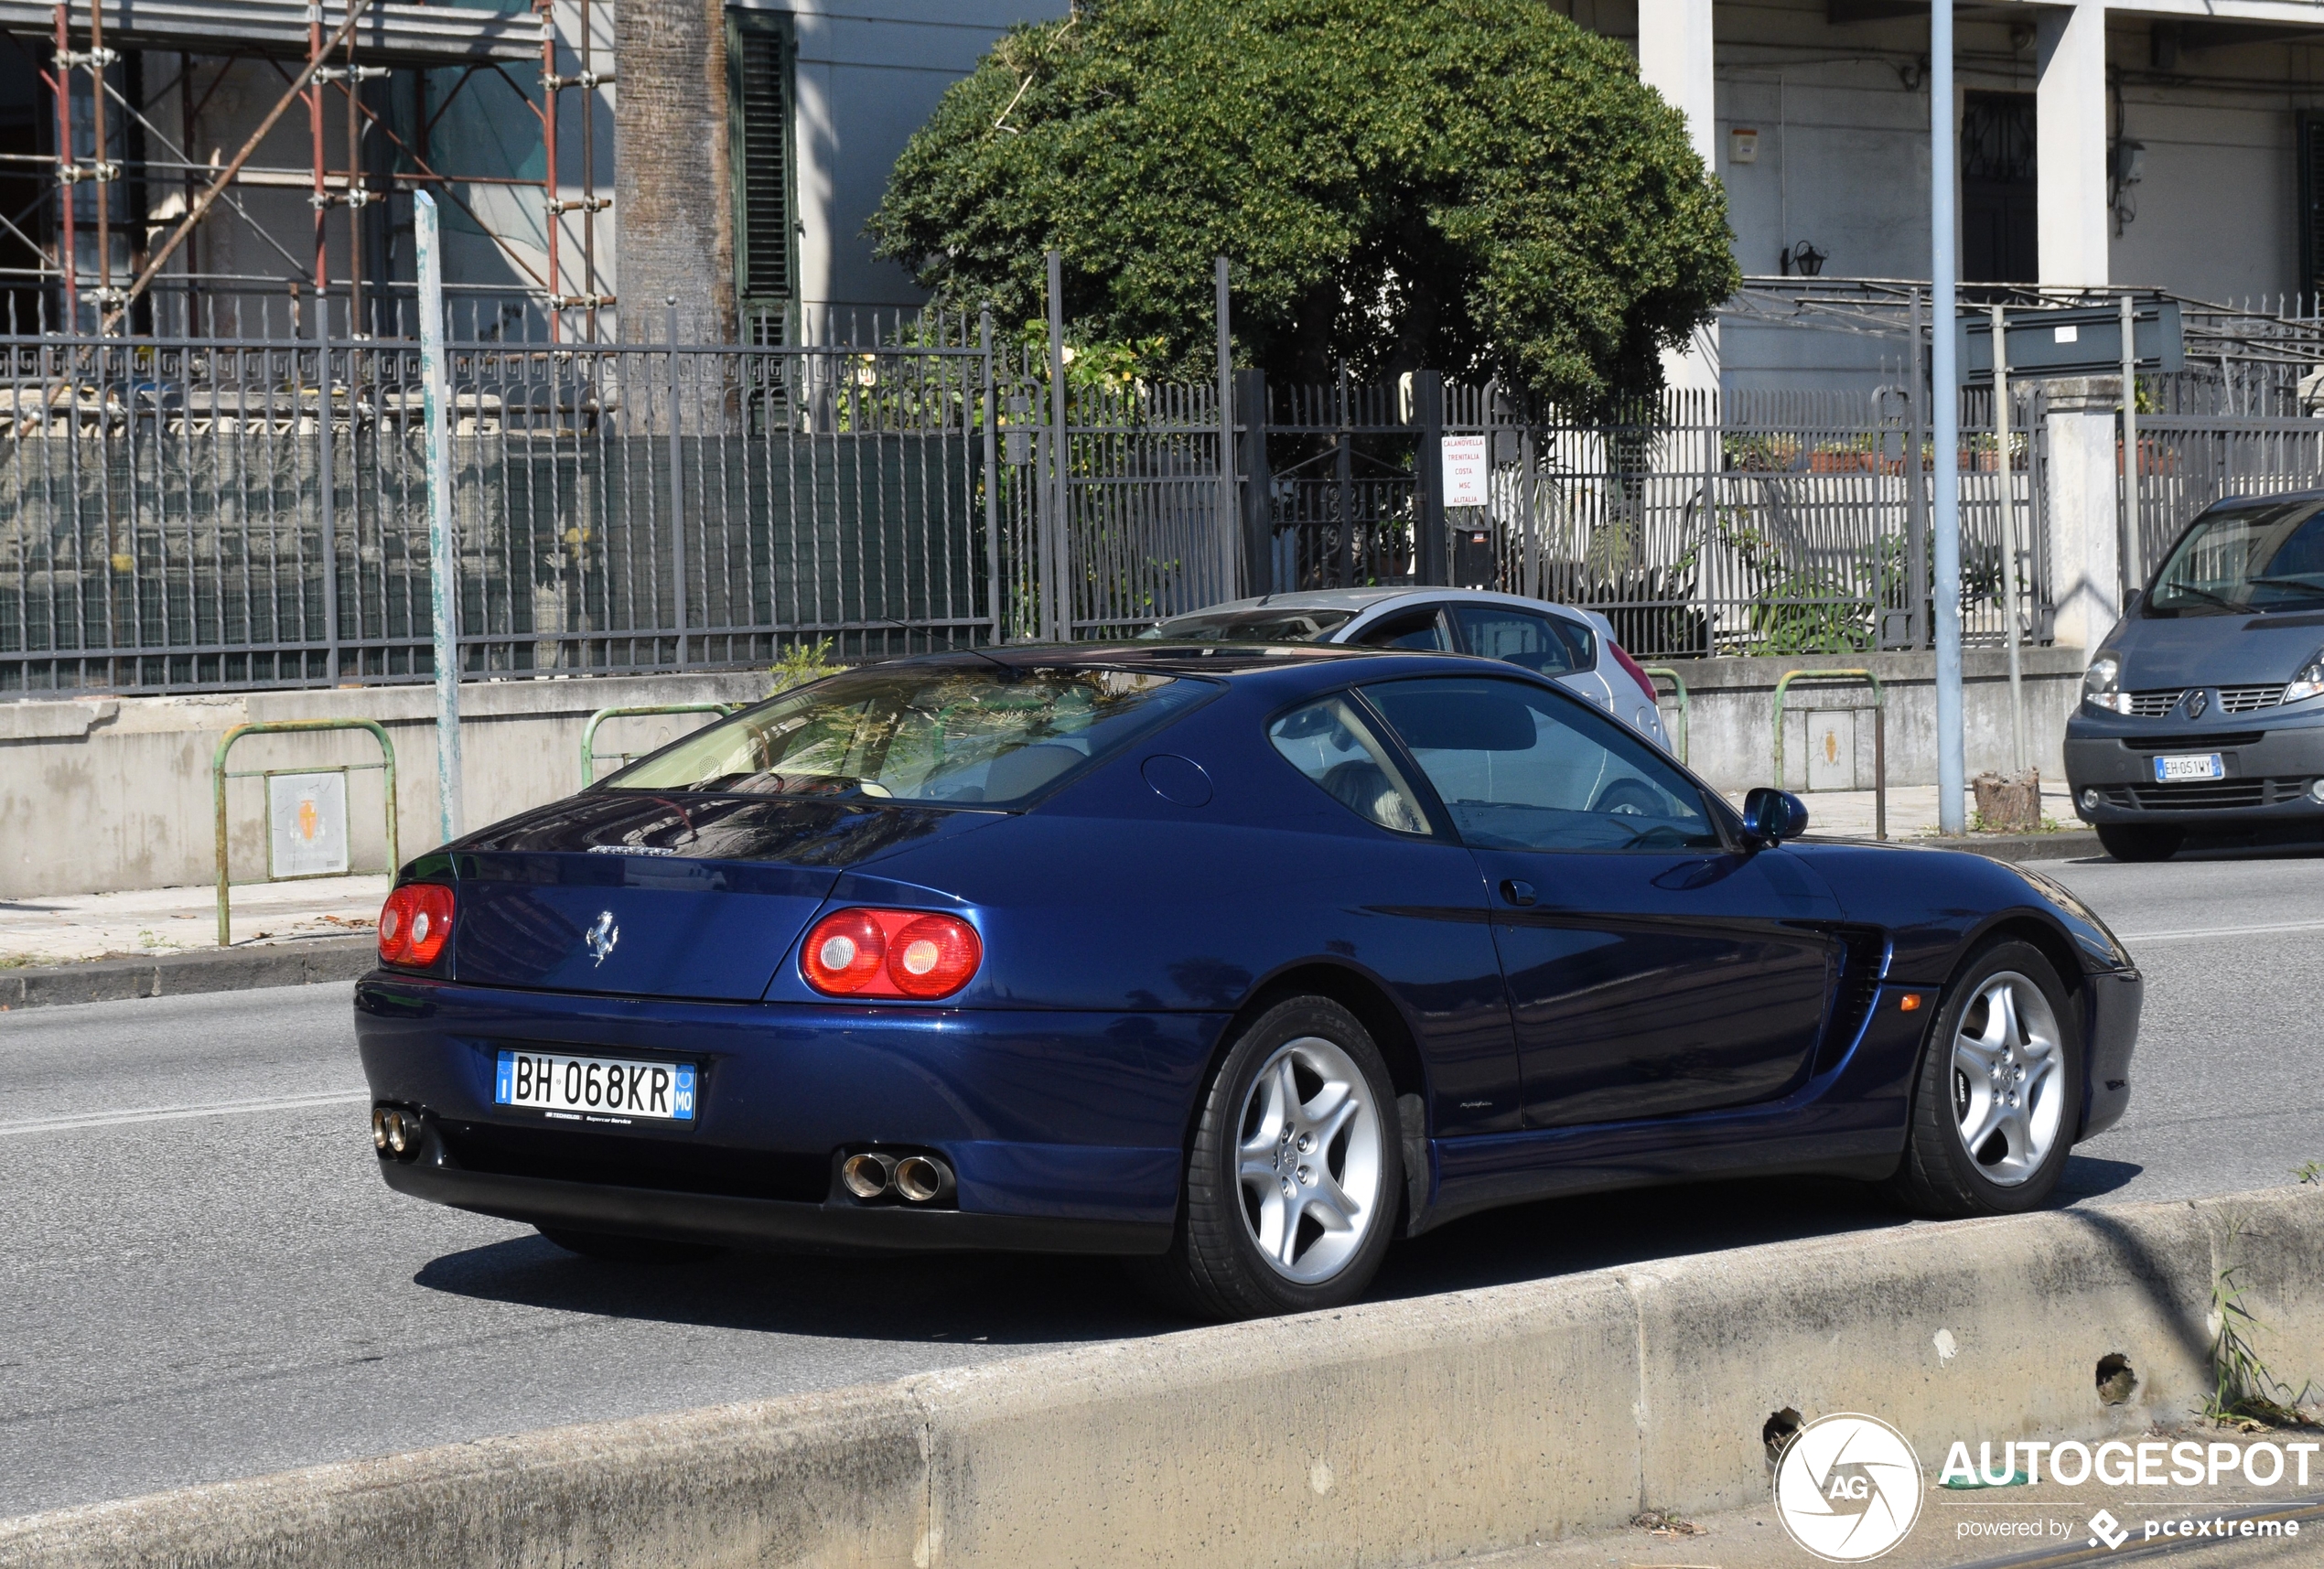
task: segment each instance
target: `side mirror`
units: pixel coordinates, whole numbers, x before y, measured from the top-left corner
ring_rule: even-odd
[[[1773,788],[1762,787],[1750,790],[1746,798],[1742,813],[1747,834],[1765,846],[1804,834],[1809,823],[1809,811],[1797,796]]]
[[[2126,591],[2124,599],[2122,614],[2125,619],[2136,613],[2143,599],[2143,590],[2133,588]]]

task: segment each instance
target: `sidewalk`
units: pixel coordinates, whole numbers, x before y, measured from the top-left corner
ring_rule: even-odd
[[[216,892],[212,886],[86,895],[63,895],[0,901],[0,969],[58,965],[102,959],[156,958],[177,953],[217,951]],[[366,875],[237,887],[231,890],[232,930],[235,950],[371,933],[391,882],[386,875]]]
[[[1871,838],[1875,824],[1875,793],[1868,791],[1802,793],[1801,798],[1809,808],[1811,836]],[[1888,834],[1890,839],[1907,841],[1932,837],[1938,833],[1938,786],[1891,787],[1888,793]],[[2059,832],[2089,832],[2074,814],[2070,792],[2064,780],[2043,780],[2041,790],[2042,817]],[[1973,823],[1975,811],[1974,798],[1964,791],[1964,821]],[[1728,792],[1727,799],[1739,809],[1744,792]]]

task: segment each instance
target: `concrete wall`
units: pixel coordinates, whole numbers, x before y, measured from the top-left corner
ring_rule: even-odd
[[[405,859],[438,843],[432,687],[376,687],[301,692],[0,704],[0,818],[10,829],[0,842],[0,897],[194,885],[215,877],[212,763],[219,740],[235,725],[278,720],[360,717],[382,723],[395,747],[402,854]],[[579,739],[589,715],[600,707],[751,700],[765,694],[769,679],[759,672],[708,675],[476,683],[462,689],[464,774],[468,826],[479,826],[579,789]],[[376,763],[380,748],[366,732],[252,736],[236,743],[228,765],[234,771]],[[263,780],[229,779],[230,847],[237,881],[265,876]],[[385,856],[381,774],[350,775],[349,806],[355,870],[381,869]],[[678,715],[608,721],[597,738],[599,753],[646,751],[707,719]]]
[[[213,758],[221,737],[238,724],[295,719],[370,717],[388,728],[398,763],[400,854],[405,860],[438,843],[432,687],[370,687],[317,691],[0,704],[0,819],[16,828],[0,844],[0,897],[196,885],[214,878]],[[462,688],[468,826],[478,827],[579,789],[578,746],[587,717],[600,707],[756,700],[768,689],[764,673],[745,671],[705,675],[479,682]],[[1689,661],[1680,666],[1691,690],[1690,763],[1721,789],[1738,790],[1770,781],[1772,690],[1786,669],[1868,663],[1889,687],[1888,779],[1897,785],[1935,782],[1931,655]],[[2055,778],[2063,718],[2079,694],[2080,650],[2026,650],[2026,707],[2035,758]],[[253,736],[235,744],[231,772],[375,763],[379,748],[367,733]],[[1975,649],[1965,656],[1970,769],[2007,768],[2009,740],[2001,652]],[[228,780],[230,848],[237,881],[265,875],[262,779]],[[357,870],[384,866],[382,777],[366,771],[350,776],[350,820]],[[642,753],[707,720],[691,715],[608,721],[597,737],[599,753]],[[1804,787],[1808,720],[1789,721],[1786,779]],[[1787,713],[1857,698],[1860,689],[1800,687],[1787,701]],[[1854,788],[1872,787],[1872,738],[1868,715],[1858,725]]]
[[[1888,701],[1886,747],[1888,782],[1892,785],[1934,785],[1937,781],[1933,654],[1893,653],[1673,661],[1690,689],[1687,758],[1690,768],[1724,790],[1773,783],[1773,696],[1777,682],[1791,669],[1867,667],[1880,679]],[[2086,657],[2080,649],[2030,648],[2020,650],[2029,760],[2048,778],[2061,779],[2064,722],[2078,703]],[[2006,653],[1998,649],[1970,649],[1964,651],[1964,747],[1968,772],[2010,771],[2012,745]],[[1784,786],[1797,790],[1808,789],[1808,713],[1814,708],[1869,702],[1869,689],[1861,682],[1795,682],[1785,698]],[[1856,752],[1850,782],[1830,787],[1872,789],[1874,739],[1869,714],[1854,720]],[[1676,704],[1666,700],[1662,717],[1676,745]]]
[[[974,1566],[1232,1564],[1264,1569],[1431,1563],[1621,1524],[1641,1509],[1691,1514],[1765,1502],[1770,1476],[1761,1427],[1775,1412],[1872,1413],[1901,1430],[1931,1480],[1954,1441],[2142,1439],[2154,1422],[2184,1423],[2211,1388],[2206,1317],[2218,1272],[2236,1264],[2264,1361],[2295,1387],[2324,1369],[2324,1193],[2298,1187],[2201,1201],[2085,1209],[1836,1236],[1089,1348],[909,1378],[888,1385],[543,1432],[86,1507],[0,1523],[0,1566],[403,1569],[414,1564]],[[2125,1357],[2137,1380],[2125,1403],[2104,1403],[2095,1369],[2110,1354]],[[1916,1531],[1925,1549],[1946,1524],[1925,1517]]]

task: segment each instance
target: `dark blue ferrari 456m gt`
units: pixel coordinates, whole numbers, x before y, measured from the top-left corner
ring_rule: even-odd
[[[578,1253],[665,1258],[713,1247],[1010,1250],[1122,1255],[1187,1309],[1228,1317],[1325,1307],[1361,1293],[1392,1242],[1484,1208],[1596,1189],[1781,1170],[1879,1181],[1921,1214],[2022,1211],[2049,1198],[2071,1146],[2122,1116],[2143,985],[2128,954],[2073,895],[2041,877],[1969,854],[1798,839],[1807,815],[1794,797],[1757,790],[1741,814],[1634,732],[1524,669],[1436,653],[1149,642],[933,655],[842,672],[713,724],[575,796],[471,834],[404,867],[380,920],[381,966],[357,985],[357,1020],[383,1177],[399,1192],[530,1224]]]

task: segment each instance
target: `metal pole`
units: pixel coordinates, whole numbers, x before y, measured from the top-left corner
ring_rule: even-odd
[[[310,86],[307,91],[311,147],[311,203],[315,260],[314,284],[318,311],[326,308],[328,290],[327,225],[328,203],[324,124],[324,91],[317,74],[327,58],[320,0],[311,0],[307,8]]]
[[[332,383],[327,298],[318,296],[315,318],[317,403],[317,517],[321,556],[324,634],[327,650],[328,682],[336,685],[339,673],[339,608],[336,594],[336,556],[335,478]],[[350,375],[350,444],[352,447],[354,424],[354,391]]]
[[[1061,252],[1047,252],[1048,328],[1052,423],[1050,494],[1052,500],[1048,547],[1043,553],[1046,639],[1061,642],[1068,638],[1071,613],[1065,596],[1070,593],[1065,541],[1070,494],[1070,456],[1061,296]]]
[[[1925,424],[1926,377],[1922,354],[1922,296],[1917,285],[1911,291],[1909,339],[1908,402],[1909,442],[1904,467],[1907,488],[1909,640],[1915,651],[1930,645],[1929,610],[1928,507],[1926,470],[1922,467]]]
[[[1420,436],[1416,458],[1417,504],[1415,583],[1425,586],[1443,586],[1449,581],[1444,511],[1441,445],[1444,401],[1441,374],[1432,370],[1414,372],[1415,417]]]
[[[1006,641],[1005,605],[1001,583],[1002,525],[1000,512],[1001,473],[998,426],[1000,414],[996,383],[991,307],[987,305],[979,311],[979,339],[982,384],[984,536],[987,575],[987,604],[991,618],[990,641],[995,645]]]
[[[113,296],[110,251],[110,192],[113,172],[108,155],[109,105],[106,95],[106,52],[102,44],[102,0],[91,0],[90,22],[91,36],[90,66],[92,91],[93,178],[96,184],[99,299],[110,305]]]
[[[681,399],[678,296],[665,296],[666,323],[669,340],[668,431],[669,498],[672,540],[676,663],[681,670],[688,664],[687,563],[683,499],[683,449],[680,415]]]
[[[1216,334],[1216,370],[1219,407],[1219,488],[1216,532],[1220,555],[1220,598],[1232,599],[1240,596],[1237,569],[1241,553],[1241,529],[1237,502],[1229,277],[1229,259],[1222,254],[1215,257]]]
[[[2004,583],[2004,627],[2010,692],[2013,781],[2023,779],[2027,766],[2017,615],[2019,575],[2017,568],[2012,458],[2010,448],[2010,414],[2006,341],[2006,312],[1998,303],[1991,307],[1994,377],[1993,392],[1997,477],[1999,485],[1999,532]]]
[[[58,121],[60,226],[61,230],[60,257],[68,335],[79,333],[77,290],[79,263],[75,220],[77,205],[78,157],[70,116],[72,70],[64,58],[70,51],[67,5],[59,3],[55,11],[54,81],[53,89]]]
[[[446,349],[439,213],[436,202],[425,190],[414,193],[414,245],[420,320],[429,527],[440,834],[447,844],[461,833],[462,805],[456,570],[448,443],[449,381]]]
[[[2118,573],[2117,618],[2126,609],[2129,592],[2143,585],[2144,568],[2140,520],[2139,474],[2140,470],[2136,408],[2136,354],[2135,341],[2136,317],[2133,298],[2125,293],[2120,303],[2122,429],[2122,475],[2123,497],[2121,537],[2118,542],[2119,568]]]
[[[1940,833],[1955,836],[1965,831],[1964,791],[1965,785],[1961,656],[1959,497],[1959,425],[1956,324],[1953,0],[1932,0],[1931,48],[1931,116],[1932,438],[1935,450],[1934,513],[1935,704],[1937,724]]]

